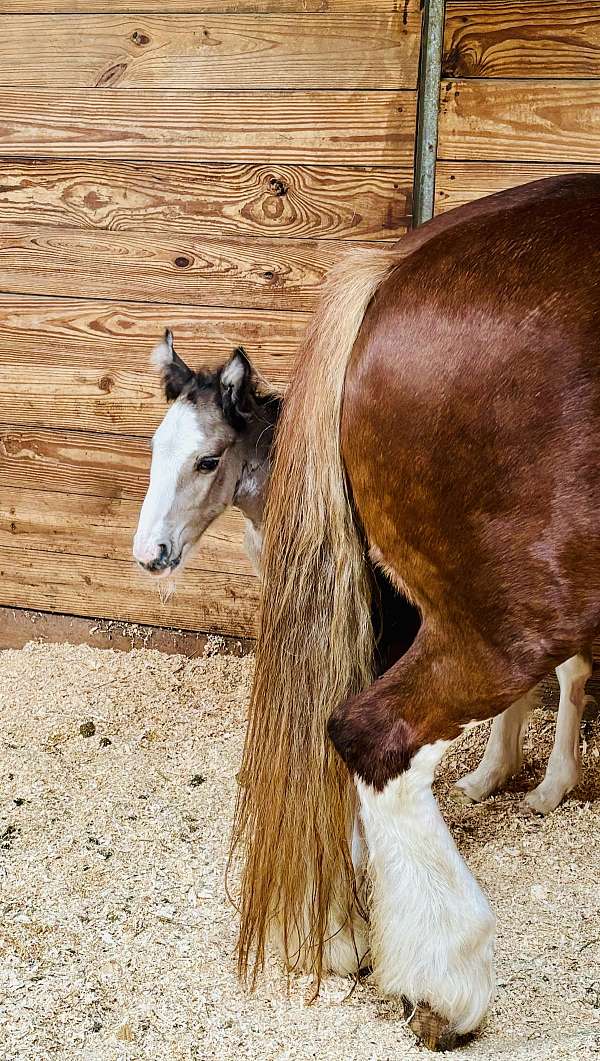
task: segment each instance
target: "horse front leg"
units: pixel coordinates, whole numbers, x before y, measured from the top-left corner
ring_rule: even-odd
[[[334,712],[328,730],[337,749],[355,777],[368,849],[372,890],[371,913],[371,950],[374,974],[385,993],[402,998],[412,1030],[431,1048],[447,1047],[479,1026],[494,992],[493,950],[496,919],[482,890],[459,853],[440,812],[432,791],[435,768],[461,728],[461,723],[438,709],[432,711],[423,700],[428,685],[435,703],[437,669],[416,646],[369,689]]]

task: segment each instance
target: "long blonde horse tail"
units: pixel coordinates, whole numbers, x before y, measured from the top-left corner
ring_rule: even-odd
[[[232,844],[232,857],[242,858],[238,960],[240,976],[253,982],[263,966],[268,939],[276,937],[289,967],[313,972],[317,989],[325,971],[350,971],[349,949],[355,970],[362,957],[353,929],[357,922],[357,887],[350,846],[355,807],[354,784],[327,738],[326,723],[334,707],[372,682],[374,653],[370,584],[364,541],[354,519],[340,447],[340,423],[346,368],[365,313],[376,290],[402,255],[395,251],[378,249],[351,254],[332,275],[322,302],[310,327],[277,431],[275,459],[269,491],[262,558],[263,594],[255,673]]]

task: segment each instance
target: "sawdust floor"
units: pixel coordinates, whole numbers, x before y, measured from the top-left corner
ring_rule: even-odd
[[[330,980],[316,1005],[305,1006],[306,979],[295,982],[289,997],[276,962],[256,996],[247,997],[236,982],[232,961],[236,924],[223,890],[224,865],[252,660],[214,655],[193,661],[144,649],[127,654],[82,647],[29,644],[24,650],[0,652],[0,1055],[3,1061],[36,1059],[238,1059],[400,1059],[426,1055],[412,1040],[393,1004],[380,999],[370,979],[350,992],[346,980]],[[600,1053],[600,744],[597,723],[586,723],[583,785],[560,810],[545,820],[528,817],[520,807],[520,795],[540,776],[551,742],[551,716],[539,711],[527,742],[529,764],[507,794],[478,807],[461,807],[447,797],[449,782],[477,761],[486,734],[473,730],[444,766],[439,788],[444,811],[459,845],[487,891],[498,914],[498,995],[483,1036],[454,1057],[475,1060],[597,1057]]]

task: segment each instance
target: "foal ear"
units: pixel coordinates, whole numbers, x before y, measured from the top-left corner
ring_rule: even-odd
[[[192,371],[176,352],[173,345],[173,335],[171,330],[166,328],[163,339],[154,347],[151,356],[151,364],[162,374],[167,402],[176,399],[181,393],[186,384],[190,383],[194,376]]]
[[[230,359],[220,371],[218,379],[223,413],[226,420],[235,428],[239,429],[245,426],[248,413],[248,399],[250,394],[252,382],[252,366],[243,347],[237,347]]]

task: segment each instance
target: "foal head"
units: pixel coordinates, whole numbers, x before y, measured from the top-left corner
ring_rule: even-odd
[[[153,438],[149,489],[143,503],[133,544],[133,557],[147,571],[157,576],[171,574],[184,560],[212,521],[234,502],[247,468],[249,444],[256,443],[254,423],[262,399],[256,393],[251,365],[242,347],[236,349],[227,363],[215,372],[192,371],[174,350],[172,332],[167,330],[163,339],[152,352],[152,363],[162,374],[166,398],[171,405]]]

